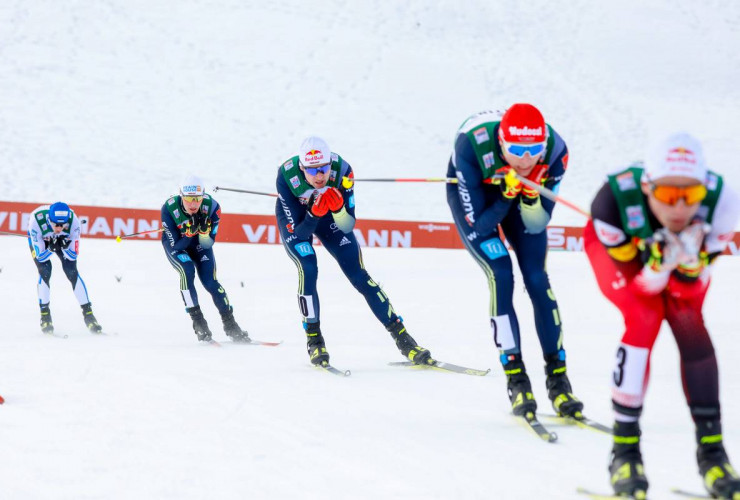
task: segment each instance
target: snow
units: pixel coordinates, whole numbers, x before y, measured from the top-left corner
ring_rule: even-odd
[[[58,2],[37,0],[0,4],[0,167],[6,200],[158,208],[186,173],[200,173],[209,184],[273,191],[276,167],[310,134],[320,134],[354,166],[358,177],[439,177],[444,173],[456,127],[471,113],[520,101],[533,101],[570,145],[571,163],[560,194],[586,208],[606,172],[640,156],[650,139],[684,127],[702,139],[710,165],[740,187],[736,158],[740,6],[729,1],[623,1],[617,6],[600,2],[349,2],[337,0],[258,2],[223,0]],[[57,262],[52,280],[52,312],[57,329],[69,339],[47,338],[39,333],[34,267],[22,238],[1,237],[0,292],[5,327],[0,339],[0,392],[8,402],[0,408],[0,482],[3,498],[574,498],[576,485],[607,492],[609,437],[573,427],[557,427],[558,444],[543,443],[512,419],[486,314],[488,293],[482,272],[465,251],[365,249],[367,270],[382,284],[413,335],[440,359],[494,371],[482,378],[387,366],[400,358],[390,338],[323,249],[319,251],[322,324],[334,364],[353,372],[346,380],[310,368],[295,300],[296,270],[281,247],[216,244],[219,277],[243,326],[257,339],[285,341],[277,348],[225,345],[220,349],[197,344],[178,294],[178,279],[156,242],[83,240],[80,267],[100,323],[113,335],[93,338],[84,328],[80,311]],[[616,311],[600,296],[583,253],[552,253],[547,264],[564,320],[570,375],[590,417],[610,424],[609,378],[622,323]],[[693,429],[681,389],[677,351],[669,331],[663,331],[655,349],[644,416],[644,455],[653,499],[669,498],[672,485],[701,491],[694,458]],[[717,264],[705,311],[719,359],[726,444],[732,458],[740,447],[739,366],[734,309],[739,259],[724,258]],[[451,221],[441,185],[358,185],[359,217]],[[522,329],[524,353],[542,411],[549,411],[529,300],[519,281],[515,299]],[[216,197],[227,212],[270,214],[274,200],[220,192]],[[224,340],[214,306],[199,287],[205,313],[220,340]],[[554,223],[582,225],[582,217],[560,206]]]

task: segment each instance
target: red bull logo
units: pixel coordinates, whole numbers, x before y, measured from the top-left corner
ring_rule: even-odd
[[[303,163],[311,165],[311,164],[322,163],[324,162],[324,155],[321,150],[313,149],[305,153]]]
[[[679,147],[669,150],[666,159],[667,162],[680,162],[689,164],[693,165],[697,163],[696,158],[694,152],[686,148],[682,147]]]

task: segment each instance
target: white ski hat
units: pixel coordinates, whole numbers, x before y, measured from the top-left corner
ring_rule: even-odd
[[[331,162],[331,151],[327,143],[321,137],[312,136],[305,139],[300,146],[299,155],[299,162],[301,166],[308,167],[312,167],[318,165],[323,165]]]
[[[203,180],[199,176],[190,175],[185,178],[182,182],[180,186],[180,194],[186,196],[203,196],[205,193],[205,189]]]
[[[653,181],[663,177],[676,176],[692,178],[702,183],[706,182],[707,169],[704,158],[701,143],[688,133],[682,132],[671,135],[656,145],[655,145],[645,164],[645,172],[647,179]]]

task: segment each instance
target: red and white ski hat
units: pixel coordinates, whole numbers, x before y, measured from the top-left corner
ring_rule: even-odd
[[[331,162],[331,151],[327,143],[322,138],[315,136],[305,138],[300,147],[299,154],[299,162],[302,167],[312,167],[326,164]]]
[[[706,182],[707,170],[701,144],[696,138],[685,132],[681,132],[672,135],[654,145],[645,163],[645,173],[648,180],[656,180],[663,177],[675,176],[692,178],[702,183]]]
[[[539,110],[531,104],[523,103],[516,103],[507,109],[501,120],[499,127],[499,138],[503,141],[509,143],[527,144],[532,143],[541,143],[546,141],[547,137],[547,131],[545,121],[543,116]]]

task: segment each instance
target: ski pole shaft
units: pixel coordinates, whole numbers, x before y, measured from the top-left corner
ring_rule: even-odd
[[[538,191],[540,195],[565,206],[581,214],[590,219],[591,215],[588,211],[584,210],[575,204],[565,199],[549,189],[543,186],[517,174],[516,176],[518,180],[527,186]]]
[[[16,233],[4,231],[0,231],[0,235],[18,236],[23,237],[27,237],[27,234],[25,233]]]
[[[225,187],[215,186],[213,191],[220,191],[218,190],[250,194],[274,197],[278,197],[277,193],[272,193],[250,190],[238,189]]]
[[[139,232],[128,234],[116,236],[116,242],[120,242],[124,239],[126,239],[134,237],[140,235],[154,233],[159,233],[164,231],[164,228],[161,228],[157,229]]]

